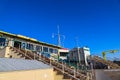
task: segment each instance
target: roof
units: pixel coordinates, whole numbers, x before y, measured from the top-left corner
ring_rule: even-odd
[[[70,50],[67,48],[63,48],[60,50]]]
[[[35,60],[29,60],[19,59],[5,58],[0,58],[0,72],[14,71],[25,70],[30,70],[41,69],[45,69],[52,68],[52,67],[41,62],[39,62]]]
[[[61,48],[63,49],[59,49],[59,52],[69,52],[69,49],[65,48]]]
[[[59,46],[55,45],[43,42],[37,40],[33,38],[28,37],[21,35],[14,34],[2,31],[0,31],[0,35],[6,35],[11,37],[18,38],[29,41],[36,43],[45,45],[50,46],[57,48],[62,48]]]

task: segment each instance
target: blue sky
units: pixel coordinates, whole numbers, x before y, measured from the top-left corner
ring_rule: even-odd
[[[52,33],[57,33],[57,25],[61,26],[60,27],[60,32],[61,34],[66,36],[64,42],[64,47],[68,48],[72,48],[76,46],[76,37],[78,38],[78,42],[79,46],[86,46],[90,47],[91,51],[92,54],[97,55],[101,55],[101,52],[107,50],[116,49],[120,49],[120,0],[0,0],[0,29],[11,33],[20,34],[34,38],[38,39],[38,40],[54,44],[57,44],[57,36],[55,36],[53,40],[52,35]],[[118,54],[114,54],[114,56],[120,56],[119,52]],[[107,56],[111,58],[111,55]],[[61,36],[62,40],[63,42],[63,38]]]

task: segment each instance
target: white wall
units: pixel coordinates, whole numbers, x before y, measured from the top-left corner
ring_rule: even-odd
[[[84,50],[85,62],[87,66],[88,64],[87,60],[90,55],[90,49],[85,47],[83,47]]]

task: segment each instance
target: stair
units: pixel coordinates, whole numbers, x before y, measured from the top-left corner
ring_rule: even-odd
[[[11,53],[12,51],[14,55],[15,53],[18,57],[19,55],[19,58],[29,59],[33,60],[37,60],[49,65],[53,67],[54,68],[54,72],[55,80],[93,80],[91,79],[86,78],[89,77],[85,74],[83,74],[79,71],[80,72],[73,70],[75,69],[71,69],[70,66],[66,65],[67,64],[60,63],[56,61],[51,60],[48,58],[42,55],[37,54],[36,52],[28,51],[22,49],[18,49],[14,47],[10,47]]]
[[[99,57],[95,56],[91,58],[91,60],[95,60],[94,61],[102,63],[106,65],[110,66],[111,69],[120,69],[120,66],[116,64],[111,61],[107,61]]]
[[[25,57],[22,53],[18,52],[15,50],[11,48],[10,49],[10,53],[8,54],[12,56],[12,58],[18,58],[25,59]]]

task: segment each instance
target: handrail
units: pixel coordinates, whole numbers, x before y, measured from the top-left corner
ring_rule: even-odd
[[[29,57],[27,58],[34,60],[26,54],[20,50],[14,47],[9,47],[17,51],[22,54],[26,57]]]
[[[61,71],[63,74],[67,74],[68,76],[71,76],[73,78],[77,80],[83,79],[86,80],[87,79],[87,76],[77,71],[75,71],[75,69],[74,70],[68,67],[70,67],[61,63],[54,61],[44,56],[44,55],[40,55],[35,53],[33,54],[33,52],[27,51],[25,49],[23,52],[22,50],[20,50],[21,49],[15,48],[15,47],[9,47],[22,54],[26,57],[33,60],[37,60],[36,57],[38,57],[39,58],[38,61],[41,61],[52,66],[52,67],[55,68],[56,70]],[[55,66],[55,64],[59,66]],[[93,80],[90,78],[89,80]],[[32,57],[28,56],[31,55]],[[26,52],[25,54],[24,51]],[[72,73],[74,74],[72,75]],[[28,55],[28,54],[30,54]],[[79,76],[77,77],[77,76]],[[80,77],[78,78],[78,77]],[[32,54],[33,54],[33,55]]]
[[[106,61],[102,59],[101,59],[98,57],[95,57],[91,58],[91,59],[102,63],[108,65],[112,68],[120,68],[120,66],[110,61]]]

